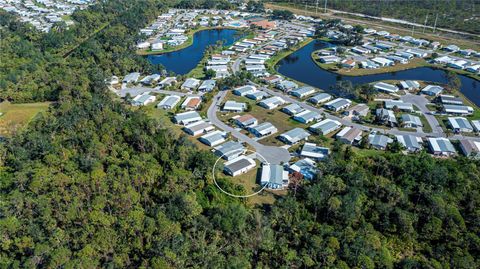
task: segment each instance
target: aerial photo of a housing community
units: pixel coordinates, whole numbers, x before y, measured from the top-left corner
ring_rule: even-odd
[[[134,72],[127,74],[114,74],[108,81],[110,89],[133,106],[143,107],[173,129],[185,134],[194,143],[222,159],[220,171],[234,182],[241,182],[252,192],[264,188],[279,191],[286,189],[294,178],[313,179],[318,173],[317,163],[327,159],[339,144],[351,145],[353,151],[363,154],[389,150],[409,154],[417,154],[423,151],[439,158],[449,158],[460,154],[474,158],[480,156],[480,112],[477,106],[480,100],[477,93],[471,101],[467,95],[473,90],[478,91],[478,80],[480,76],[480,51],[450,43],[441,42],[431,36],[422,37],[422,29],[408,29],[400,34],[393,31],[361,25],[352,25],[339,19],[323,20],[317,17],[298,14],[282,14],[268,9],[263,13],[248,12],[241,8],[237,10],[171,9],[139,31],[144,38],[135,44],[138,54],[160,59],[167,69],[159,73],[145,74]],[[52,24],[71,12],[71,6],[75,4],[82,6],[89,2],[66,2],[61,12],[13,1],[2,1],[3,9],[21,14],[22,18],[43,31],[48,31]],[[208,32],[217,34],[205,37],[209,43],[208,53],[197,55],[201,60],[190,71],[178,74],[168,68],[170,64],[182,65],[186,58],[176,58],[176,54],[195,47],[197,35]],[[418,72],[409,78],[408,69],[426,68],[427,73]],[[347,79],[355,76],[373,79],[361,83]],[[222,31],[231,31],[229,45]],[[331,82],[332,77],[346,79]],[[395,72],[408,72],[396,77]],[[323,77],[328,69],[329,78]],[[302,56],[294,55],[303,50]],[[375,78],[379,74],[390,74]]]

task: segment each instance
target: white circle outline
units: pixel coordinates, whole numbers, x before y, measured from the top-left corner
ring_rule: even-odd
[[[264,184],[262,188],[258,191],[252,194],[244,195],[238,195],[232,194],[222,189],[217,182],[215,176],[215,168],[219,160],[223,158],[226,155],[230,153],[239,151],[243,151],[243,149],[235,149],[230,151],[229,151],[221,155],[215,162],[212,169],[212,174],[214,183],[218,189],[227,195],[236,198],[248,198],[257,195],[263,191],[267,186],[269,184]],[[245,152],[252,152],[256,154],[264,160],[264,165],[269,165],[269,163],[264,156],[257,152],[252,150],[246,149]]]

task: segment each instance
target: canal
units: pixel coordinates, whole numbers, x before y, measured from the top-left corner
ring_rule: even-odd
[[[196,32],[194,35],[192,45],[183,49],[159,55],[150,55],[146,58],[153,64],[161,64],[168,70],[180,75],[186,74],[196,67],[203,57],[206,48],[211,45],[215,45],[218,41],[222,41],[225,46],[232,45],[237,40],[241,38],[237,30],[227,29],[216,29],[214,30],[207,30]]]
[[[281,60],[276,67],[279,73],[285,76],[335,94],[331,89],[339,80],[346,80],[350,81],[355,85],[369,83],[382,80],[418,80],[434,82],[443,84],[447,83],[446,72],[442,70],[424,67],[388,73],[360,76],[343,76],[323,69],[317,66],[311,58],[311,52],[330,46],[327,42],[317,40],[312,42]],[[470,100],[478,106],[480,106],[480,82],[474,79],[462,75],[458,75],[461,81],[461,87],[460,91]]]

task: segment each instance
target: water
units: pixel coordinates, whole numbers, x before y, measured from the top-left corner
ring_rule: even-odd
[[[446,72],[442,70],[427,67],[423,67],[401,71],[380,74],[361,76],[343,76],[324,70],[317,66],[311,58],[311,53],[316,50],[330,46],[329,43],[321,41],[313,41],[304,47],[288,56],[279,62],[277,66],[278,72],[285,76],[335,94],[339,94],[331,90],[331,87],[335,85],[339,80],[346,80],[350,81],[355,85],[369,83],[382,80],[420,80],[446,84],[447,83]],[[460,91],[470,100],[480,107],[480,82],[474,79],[462,75],[458,75],[461,81],[461,87]]]
[[[211,45],[215,45],[217,41],[222,40],[225,47],[231,45],[241,37],[236,34],[239,31],[228,29],[224,29],[220,30],[210,30],[200,31],[194,34],[193,43],[192,45],[186,48],[176,51],[159,55],[150,55],[146,58],[153,64],[161,64],[168,70],[180,75],[186,74],[194,68],[195,68],[202,58],[206,48]]]

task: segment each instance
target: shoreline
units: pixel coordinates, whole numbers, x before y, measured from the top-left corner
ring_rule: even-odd
[[[193,30],[187,34],[188,40],[183,44],[172,48],[167,50],[157,51],[152,51],[149,49],[147,50],[137,49],[135,53],[138,55],[142,56],[157,55],[162,55],[168,53],[179,51],[183,49],[185,49],[193,45],[194,41],[194,36],[195,34],[203,31],[214,30],[234,30],[241,31],[242,28],[229,27],[221,26],[217,26],[213,27],[202,27],[198,29]]]
[[[310,54],[310,56],[313,62],[320,68],[326,71],[334,73],[343,76],[355,77],[364,76],[384,74],[398,72],[413,69],[425,67],[439,70],[455,72],[458,75],[462,75],[478,81],[480,81],[480,77],[472,73],[463,70],[459,70],[451,68],[436,65],[428,63],[425,59],[420,59],[420,62],[413,66],[406,64],[398,64],[392,67],[373,69],[360,69],[356,67],[357,70],[365,70],[365,74],[358,74],[342,71],[343,68],[339,69],[334,68],[330,68],[331,64],[325,64],[321,63],[314,57],[315,51]]]

